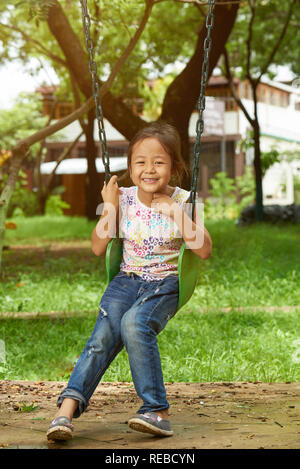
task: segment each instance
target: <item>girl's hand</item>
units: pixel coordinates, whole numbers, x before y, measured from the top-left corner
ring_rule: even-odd
[[[119,206],[119,196],[122,192],[119,188],[117,183],[117,179],[118,179],[117,175],[113,175],[106,185],[105,181],[104,184],[101,194],[104,204],[112,204],[115,208],[117,210]]]
[[[151,206],[152,206],[154,210],[166,215],[171,216],[174,214],[174,210],[175,204],[174,200],[169,196],[167,194],[161,193],[155,193],[154,192]]]

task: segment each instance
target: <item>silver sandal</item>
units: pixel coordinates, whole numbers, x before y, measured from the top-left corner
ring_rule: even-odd
[[[146,433],[150,433],[157,436],[172,436],[173,432],[171,429],[170,421],[162,418],[158,416],[155,412],[149,412],[142,414],[138,414],[129,420],[128,423],[129,427],[137,431]]]
[[[69,418],[64,416],[62,416],[54,419],[51,423],[48,429],[47,434],[47,439],[50,440],[68,440],[72,438],[74,428]]]

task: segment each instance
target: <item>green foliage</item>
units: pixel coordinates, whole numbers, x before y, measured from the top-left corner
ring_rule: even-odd
[[[280,161],[281,156],[277,149],[273,146],[269,151],[265,152],[261,151],[261,163],[262,177],[264,176],[268,168],[272,166],[275,163]],[[254,148],[255,143],[254,142],[254,131],[252,130],[248,130],[247,133],[246,137],[240,142],[240,150],[244,152],[245,152],[251,148]]]
[[[238,206],[238,216],[243,208],[253,203],[255,196],[255,183],[253,175],[253,168],[250,166],[246,166],[245,171],[243,175],[236,178],[238,191],[241,198],[241,200]]]
[[[261,164],[262,176],[264,176],[268,168],[269,168],[275,163],[280,161],[280,155],[278,151],[273,147],[270,151],[261,153]]]
[[[294,178],[294,192],[295,204],[299,204],[300,206],[300,176],[295,175]]]
[[[118,75],[112,89],[113,93],[123,98],[144,98],[149,109],[151,98],[150,94],[145,85],[145,81],[151,78],[161,77],[165,75],[165,67],[172,65],[172,69],[177,73],[179,62],[181,68],[193,53],[199,27],[203,21],[203,17],[197,8],[192,5],[184,5],[177,2],[162,2],[154,5],[151,16],[140,40]],[[35,74],[38,70],[41,58],[53,67],[59,78],[65,97],[73,99],[72,90],[69,71],[58,60],[53,60],[54,56],[64,60],[63,55],[56,40],[51,34],[43,16],[49,7],[50,1],[32,0],[28,2],[22,2],[19,8],[9,8],[4,10],[5,21],[14,28],[19,29],[34,41],[26,40],[18,30],[5,29],[0,37],[3,47],[2,61],[11,59],[13,46],[14,56],[19,56],[29,73]],[[144,12],[145,0],[116,1],[103,0],[99,6],[99,2],[89,2],[89,9],[91,17],[91,35],[94,42],[96,62],[100,79],[104,81],[108,76],[111,70],[135,32]],[[63,0],[60,3],[66,14],[74,31],[78,35],[85,51],[80,3]],[[38,28],[34,21],[28,21],[28,15],[31,8],[31,17],[38,19]],[[34,65],[30,60],[33,56],[37,58]],[[158,96],[159,103],[162,97]],[[36,41],[43,46],[38,46]]]
[[[154,6],[146,28],[139,42],[118,75],[117,79],[113,86],[112,91],[117,95],[128,98],[135,98],[142,97],[145,101],[147,116],[157,115],[157,102],[161,105],[163,96],[161,92],[167,90],[163,83],[163,91],[159,85],[153,91],[158,94],[153,98],[153,94],[145,84],[149,78],[161,78],[166,75],[165,67],[170,64],[174,71],[178,72],[178,65],[173,64],[175,60],[183,65],[190,56],[195,46],[195,32],[203,20],[198,10],[192,7],[185,8],[177,2],[162,2]],[[102,32],[103,38],[98,48],[100,54],[98,63],[101,76],[108,73],[108,64],[110,71],[123,52],[126,44],[133,35],[142,16],[145,6],[145,1],[132,1],[128,2],[117,2],[116,8],[112,8],[110,0],[102,3],[101,17],[103,24]],[[93,27],[97,29],[97,22]],[[154,111],[150,108],[154,104]],[[93,5],[90,9],[93,13]]]
[[[48,13],[50,7],[56,3],[52,0],[29,0],[23,1],[18,0],[14,3],[16,8],[23,8],[28,14],[28,21],[35,20],[36,26],[39,26],[40,21],[44,21],[47,17]]]
[[[174,75],[170,74],[158,79],[155,82],[154,81],[150,89],[147,81],[142,84],[143,87],[141,93],[145,100],[143,114],[147,120],[152,121],[157,120],[161,113],[164,97],[168,87],[174,79]]]
[[[8,110],[1,110],[0,117],[0,150],[3,149],[9,150],[13,148],[19,140],[24,139],[43,127],[48,119],[42,115],[42,102],[39,96],[34,93],[21,93],[16,99],[13,107]],[[40,145],[38,142],[30,148],[30,154],[28,158],[35,157]]]
[[[70,206],[67,202],[63,201],[60,195],[50,195],[46,201],[45,212],[46,215],[54,216],[58,215],[59,216],[64,214],[64,209],[66,209],[70,208]]]
[[[15,189],[10,200],[7,212],[7,217],[9,218],[13,216],[32,216],[38,214],[38,202],[36,193],[30,191],[25,187],[27,183],[26,181],[27,177],[25,173],[21,169],[19,172],[19,178],[16,183]],[[4,173],[2,181],[0,181],[0,191],[2,191],[7,179],[7,175]]]
[[[254,195],[255,185],[252,170],[250,167],[246,167],[245,172],[242,176],[236,178],[236,185],[234,179],[227,177],[227,173],[223,172],[216,173],[215,177],[209,180],[211,186],[210,197],[205,201],[204,208],[205,218],[211,220],[221,220],[225,218],[233,219],[238,217],[243,208],[253,201]],[[236,202],[238,193],[241,198],[239,203]]]
[[[14,191],[10,201],[8,210],[7,217],[18,216],[35,216],[38,212],[38,202],[37,197],[35,193],[26,189],[21,188]]]
[[[255,2],[251,2],[254,6],[255,13],[251,43],[251,75],[257,76],[269,57],[280,35],[291,1],[289,0],[270,0],[264,1],[260,0]],[[230,61],[237,75],[242,79],[247,79],[247,74],[246,66],[247,62],[247,41],[251,19],[251,11],[249,7],[250,2],[243,2],[239,10],[238,17],[229,41],[226,46],[230,54]],[[300,48],[300,40],[298,32],[298,28],[300,17],[300,3],[296,2],[287,32],[275,56],[272,61],[272,65],[288,65],[297,77],[300,74],[299,61],[295,52]],[[267,73],[271,79],[274,78],[274,73],[270,68]]]
[[[22,403],[14,405],[14,410],[16,410],[19,412],[26,413],[33,412],[39,409],[39,406],[32,403],[28,405],[24,402],[22,402]]]

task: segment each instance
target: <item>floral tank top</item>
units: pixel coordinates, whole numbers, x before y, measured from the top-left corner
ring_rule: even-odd
[[[175,222],[169,216],[160,213],[140,202],[138,198],[138,187],[134,186],[129,188],[121,187],[120,204],[119,202],[120,214],[119,236],[123,238],[123,257],[120,267],[120,271],[131,272],[141,276],[145,280],[150,281],[163,279],[168,275],[173,274],[178,275],[178,271],[177,267],[180,248],[183,242],[182,236]],[[184,205],[188,200],[190,192],[176,186],[171,198],[183,208]]]

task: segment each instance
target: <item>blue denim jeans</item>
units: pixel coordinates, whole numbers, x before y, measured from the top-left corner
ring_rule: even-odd
[[[113,360],[125,345],[128,355],[132,377],[136,391],[143,403],[137,413],[162,410],[169,408],[164,385],[160,358],[156,336],[166,325],[169,319],[175,315],[178,301],[178,275],[170,275],[162,280],[147,282],[137,275],[120,271],[112,280],[107,287],[101,300],[99,314],[93,332],[75,366],[67,386],[62,392],[58,399],[58,407],[64,398],[72,398],[78,401],[78,407],[73,417],[79,417],[86,408],[92,395],[105,372]]]

